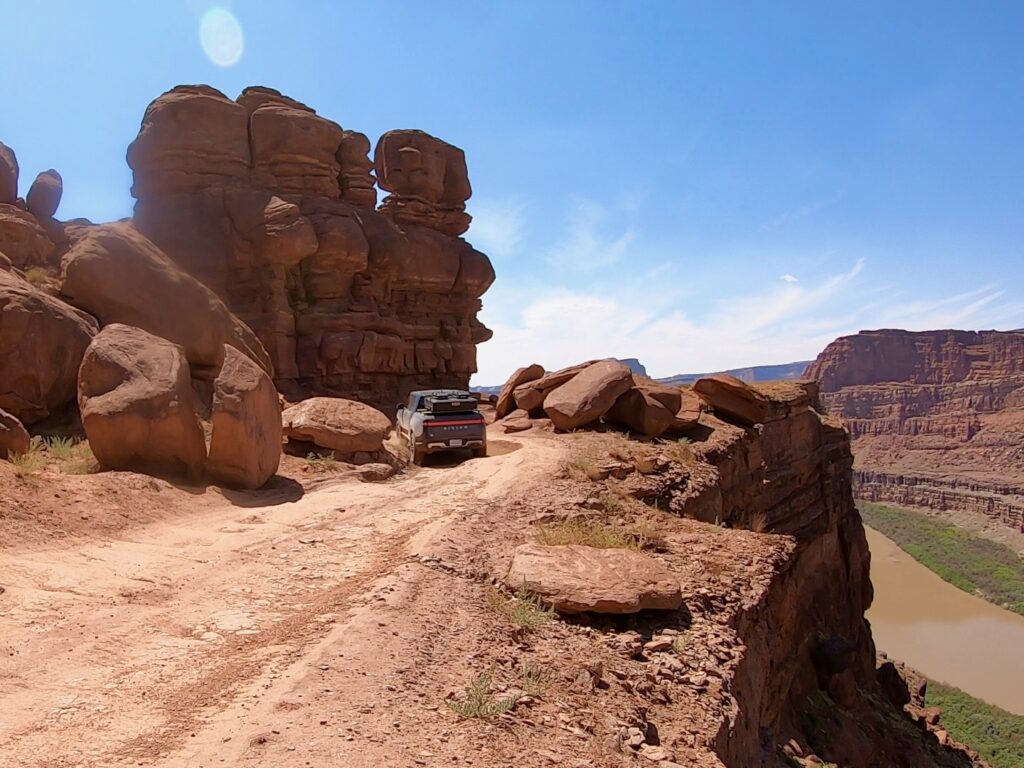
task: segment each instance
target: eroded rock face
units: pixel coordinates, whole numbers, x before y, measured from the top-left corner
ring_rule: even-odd
[[[82,361],[78,385],[78,399],[82,421],[91,449],[99,462],[106,467],[152,474],[198,478],[202,473],[206,457],[206,445],[193,398],[189,366],[183,349],[175,344],[134,327],[115,323],[107,326],[93,339]]]
[[[998,332],[938,331],[914,333],[884,329],[842,338],[829,345],[805,373],[820,382],[822,403],[829,412],[841,418],[850,432],[856,459],[854,473],[856,493],[863,498],[925,508],[962,510],[985,514],[1018,530],[1024,530],[1024,332]]]
[[[517,403],[514,397],[514,390],[518,387],[541,378],[545,372],[541,365],[535,363],[528,366],[521,367],[515,371],[502,388],[496,403],[496,418],[500,419],[505,417],[518,407]]]
[[[744,426],[751,426],[764,422],[769,415],[770,405],[767,398],[750,385],[737,378],[727,374],[716,374],[698,380],[693,386],[693,391],[703,399],[720,417]]]
[[[55,251],[55,245],[39,222],[31,213],[14,205],[0,204],[0,250],[9,258],[13,265],[21,269],[49,264]]]
[[[470,222],[464,208],[470,189],[462,151],[419,131],[395,131],[383,136],[375,152],[378,181],[391,194],[378,213],[366,137],[317,115],[311,108],[267,88],[249,88],[235,102],[208,86],[181,86],[159,97],[147,109],[140,133],[127,154],[134,174],[135,226],[180,266],[215,291],[255,333],[271,356],[278,388],[333,392],[388,407],[419,386],[465,387],[476,366],[475,345],[489,338],[491,332],[476,320],[481,296],[495,279],[489,259],[458,237]]]
[[[6,459],[13,455],[26,453],[30,450],[31,439],[23,424],[14,416],[0,408],[0,459]]]
[[[18,188],[19,168],[15,152],[0,141],[0,204],[12,204],[18,199]]]
[[[630,614],[645,610],[676,610],[683,603],[678,579],[664,566],[649,555],[622,549],[604,549],[575,545],[547,546],[536,544],[526,544],[517,548],[504,583],[512,590],[525,589],[538,596],[562,613],[579,613]]]
[[[277,472],[282,452],[282,422],[278,394],[268,374],[248,357],[231,346],[225,346],[223,366],[214,381],[211,415],[212,428],[207,465],[208,475],[222,484],[234,488],[255,489],[264,485]]]
[[[285,436],[292,440],[308,442],[343,455],[358,453],[374,453],[380,451],[391,429],[390,420],[381,412],[365,404],[340,398],[314,397],[286,409],[282,415]]]
[[[33,183],[26,198],[27,210],[37,218],[53,218],[58,210],[63,191],[63,183],[61,175],[56,170],[50,169],[39,174]]]
[[[572,378],[549,393],[543,401],[544,412],[557,428],[565,430],[572,429],[590,424],[602,418],[613,406],[618,398],[633,386],[632,372],[627,366],[617,361],[598,361],[586,367]]]
[[[63,408],[74,400],[79,364],[98,327],[93,318],[42,292],[13,272],[0,269],[0,406],[26,424],[32,424]]]
[[[645,384],[635,386],[619,397],[606,416],[606,420],[621,425],[636,433],[652,437],[659,436],[673,426],[682,405],[682,394],[679,388]]]
[[[266,369],[271,370],[269,359],[258,339],[209,289],[177,266],[128,222],[88,227],[63,259],[61,295],[65,300],[97,317],[102,325],[117,323],[132,325],[183,347],[196,377],[211,378],[222,365],[225,344],[239,349]]]

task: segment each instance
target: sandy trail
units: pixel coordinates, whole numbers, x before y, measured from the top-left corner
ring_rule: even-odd
[[[426,732],[377,739],[373,734],[393,730],[393,716],[377,708],[379,700],[403,695],[423,704],[422,716],[438,710],[439,698],[415,692],[415,673],[402,685],[403,662],[429,651],[431,633],[450,631],[460,619],[445,616],[445,593],[466,587],[441,582],[458,580],[420,564],[414,549],[426,540],[446,539],[451,521],[542,477],[557,464],[559,449],[547,440],[494,441],[496,455],[454,466],[420,469],[381,485],[345,481],[309,491],[296,501],[252,496],[247,507],[226,502],[180,519],[149,524],[119,538],[64,541],[59,547],[0,552],[0,582],[6,586],[0,608],[0,766],[232,765],[236,763],[286,765],[423,765],[434,754],[424,747]],[[319,697],[323,715],[304,711]]]

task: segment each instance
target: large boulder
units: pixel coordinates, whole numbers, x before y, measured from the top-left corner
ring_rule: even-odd
[[[42,266],[50,262],[55,250],[55,244],[44,229],[32,214],[14,205],[0,204],[0,250],[10,259],[14,266],[23,269],[34,266]]]
[[[550,392],[544,399],[544,411],[557,429],[567,430],[577,428],[597,421],[609,411],[619,397],[633,386],[632,372],[629,367],[617,361],[608,360],[593,363],[567,382]]]
[[[653,384],[643,384],[634,387],[619,397],[605,416],[607,421],[623,426],[633,432],[650,437],[657,437],[669,429],[673,424],[682,403],[682,397],[679,389]]]
[[[674,417],[673,421],[666,431],[672,433],[685,432],[696,426],[704,407],[704,401],[690,389],[680,389],[681,404]]]
[[[244,354],[229,346],[225,350],[224,363],[213,385],[212,428],[207,465],[208,474],[217,481],[229,487],[249,489],[260,488],[275,474],[279,466],[282,448],[282,428],[281,411],[277,391],[267,373]]]
[[[28,210],[36,217],[42,219],[49,219],[54,217],[58,209],[63,194],[63,184],[61,175],[55,170],[50,169],[38,174],[29,191],[26,200]]]
[[[503,418],[518,407],[514,396],[514,390],[518,387],[541,378],[545,372],[543,366],[535,363],[525,367],[518,368],[507,381],[499,394],[496,406],[496,418]]]
[[[662,564],[646,554],[624,549],[601,549],[577,545],[548,546],[537,544],[525,544],[517,548],[504,582],[511,590],[526,589],[562,613],[581,613],[630,614],[649,609],[676,610],[682,605],[682,598],[679,580]]]
[[[715,414],[724,420],[744,426],[751,426],[764,422],[768,417],[771,407],[769,399],[748,384],[737,378],[727,374],[715,374],[698,380],[693,386],[693,391],[698,395],[714,410]]]
[[[0,458],[6,459],[13,455],[27,453],[31,445],[31,438],[23,425],[16,417],[0,408]]]
[[[182,347],[137,328],[115,323],[104,328],[96,335],[86,352],[79,374],[78,399],[83,426],[91,448],[98,461],[106,467],[154,474],[195,478],[201,475],[206,457],[206,448],[202,428],[195,409],[189,366]]]
[[[0,141],[0,204],[12,204],[18,199],[18,188],[19,168],[15,152]]]
[[[589,361],[543,375],[539,378],[520,385],[513,389],[513,398],[518,408],[534,413],[539,412],[548,393],[569,381],[595,361]]]
[[[526,431],[532,428],[533,423],[527,411],[520,409],[513,411],[500,421],[502,428],[505,433],[513,433]]]
[[[89,228],[62,259],[62,297],[98,318],[102,325],[121,323],[137,327],[182,346],[196,378],[213,378],[223,362],[224,345],[232,346],[247,355],[268,372],[273,372],[269,356],[257,337],[211,290],[182,270],[127,221]]]
[[[0,270],[0,406],[27,425],[36,422],[74,401],[79,364],[97,328],[95,320],[84,313],[39,290],[12,271]]]
[[[322,448],[345,454],[380,451],[391,429],[391,423],[387,416],[368,405],[347,399],[326,397],[313,397],[286,409],[282,415],[284,434],[291,440],[312,443]]]

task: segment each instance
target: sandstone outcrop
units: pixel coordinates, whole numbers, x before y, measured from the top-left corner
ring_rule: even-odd
[[[247,88],[235,102],[209,86],[181,86],[157,98],[146,111],[139,135],[129,148],[128,161],[134,173],[135,227],[186,271],[211,288],[259,338],[272,359],[277,386],[287,391],[334,393],[389,407],[419,386],[466,387],[475,366],[475,346],[491,335],[476,319],[481,297],[495,277],[488,259],[459,237],[470,221],[464,205],[471,192],[462,151],[420,131],[392,131],[379,140],[375,154],[377,182],[391,193],[377,212],[368,140],[360,133],[346,130],[301,103],[266,88]]]
[[[78,399],[83,426],[91,448],[99,463],[107,467],[155,474],[196,478],[201,475],[206,458],[204,435],[195,408],[188,362],[181,347],[137,328],[115,323],[102,329],[89,346],[82,361],[78,387]]]
[[[265,484],[277,471],[282,453],[282,422],[278,394],[268,374],[248,357],[233,347],[225,346],[223,364],[213,384],[210,444],[206,467],[209,475],[222,484],[235,488],[256,489]]]
[[[41,291],[12,271],[0,270],[0,407],[30,426],[74,401],[79,364],[98,328],[94,319]]]
[[[617,361],[600,361],[589,365],[568,381],[551,391],[544,399],[544,412],[558,429],[567,430],[587,425],[600,420],[611,408],[619,397],[633,386],[632,372],[627,366]]]
[[[495,416],[500,420],[519,407],[514,397],[514,390],[518,387],[541,378],[546,373],[541,365],[535,363],[516,370],[501,389],[495,408]]]
[[[986,515],[1018,530],[1024,530],[1024,332],[976,332],[951,330],[920,332],[880,330],[844,337],[830,344],[807,370],[807,376],[820,382],[824,407],[843,420],[851,435],[856,459],[854,473],[857,496],[870,500],[942,510],[962,510]]]
[[[18,190],[19,168],[16,156],[12,149],[0,142],[0,204],[14,204],[18,197]]]
[[[52,219],[56,214],[63,194],[63,181],[61,176],[56,170],[50,169],[39,174],[31,186],[26,198],[26,204],[29,212],[38,219]]]
[[[23,425],[16,417],[0,408],[0,459],[5,459],[11,456],[28,452],[31,444],[31,438]]]
[[[513,391],[513,398],[517,407],[532,413],[539,413],[548,394],[558,387],[568,382],[581,371],[593,363],[593,360],[543,375],[539,378],[515,387]]]
[[[0,251],[8,257],[14,266],[20,269],[46,265],[50,263],[55,252],[55,245],[37,219],[30,213],[15,205],[0,204]]]
[[[677,610],[683,602],[678,579],[664,566],[649,555],[624,549],[604,549],[575,545],[547,546],[536,544],[525,544],[517,548],[505,580],[506,585],[512,590],[525,589],[563,613],[579,613],[630,614],[645,610]]]
[[[505,433],[512,433],[526,431],[532,428],[533,424],[528,412],[522,409],[518,409],[505,416],[500,422]]]
[[[676,425],[683,402],[682,389],[643,382],[635,386],[619,397],[606,416],[606,420],[624,427],[636,433],[652,437],[657,437]]]
[[[284,434],[289,440],[312,443],[317,446],[344,455],[359,453],[374,453],[380,451],[391,429],[391,422],[383,413],[363,403],[339,398],[313,397],[286,409],[282,415]]]
[[[735,377],[725,374],[716,374],[698,380],[693,386],[693,392],[699,396],[722,418],[747,426],[751,426],[764,422],[770,410],[769,400],[750,385]]]
[[[237,348],[267,370],[271,370],[269,359],[258,339],[210,290],[178,267],[128,222],[89,227],[63,258],[61,296],[68,302],[92,314],[104,325],[119,323],[134,326],[183,347],[194,375],[201,378],[211,378],[221,366],[225,344]]]

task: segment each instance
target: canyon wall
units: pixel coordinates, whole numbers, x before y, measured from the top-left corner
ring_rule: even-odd
[[[840,338],[827,347],[805,373],[820,383],[824,407],[844,421],[853,440],[855,493],[868,500],[945,510],[961,510],[983,514],[1024,532],[1024,331],[918,331],[878,330]]]

